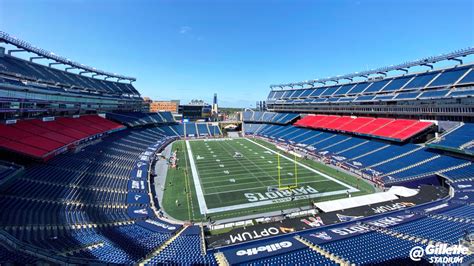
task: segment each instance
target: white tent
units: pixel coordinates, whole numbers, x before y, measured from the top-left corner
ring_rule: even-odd
[[[392,186],[388,191],[384,192],[375,193],[361,196],[346,198],[335,200],[318,203],[315,203],[315,206],[324,212],[328,212],[347,209],[362,206],[383,202],[399,199],[399,196],[406,197],[415,196],[418,192],[418,190],[397,186]]]

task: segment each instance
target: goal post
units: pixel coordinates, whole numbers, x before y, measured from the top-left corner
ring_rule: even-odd
[[[294,162],[294,169],[293,178],[294,176],[293,183],[291,184],[282,184],[281,167],[280,152],[277,152],[277,170],[278,186],[278,190],[290,190],[298,187],[298,174],[296,158],[296,154],[295,153]]]

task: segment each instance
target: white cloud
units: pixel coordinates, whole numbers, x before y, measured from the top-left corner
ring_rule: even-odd
[[[181,34],[185,34],[189,33],[192,29],[190,26],[181,26],[179,32]]]

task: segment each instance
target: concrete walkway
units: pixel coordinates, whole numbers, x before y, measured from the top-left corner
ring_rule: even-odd
[[[175,219],[165,212],[165,211],[162,207],[162,203],[167,174],[169,166],[168,161],[172,153],[172,147],[174,142],[166,147],[162,152],[162,155],[166,158],[164,159],[161,158],[156,162],[154,172],[155,170],[156,175],[154,178],[155,189],[156,193],[155,197],[157,197],[159,204],[159,211],[163,213],[164,219],[169,221],[173,223],[183,224],[183,221]]]
[[[285,209],[283,213],[279,210],[280,211],[275,211],[263,213],[258,213],[249,215],[230,218],[216,220],[214,224],[212,225],[221,224],[249,220],[260,218],[265,218],[279,216],[285,215],[290,213],[308,210],[313,209],[309,206],[302,206],[304,207],[297,208]],[[206,225],[209,223],[205,223]]]

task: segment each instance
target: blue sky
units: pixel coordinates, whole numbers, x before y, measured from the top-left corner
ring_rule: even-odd
[[[333,1],[257,1],[245,0],[239,1],[217,0],[169,1],[55,0],[0,0],[0,29],[36,45],[84,64],[108,71],[136,77],[138,81],[134,84],[141,93],[154,99],[180,99],[186,102],[195,97],[211,102],[213,93],[217,91],[221,106],[249,107],[267,96],[270,84],[291,82],[350,73],[438,54],[474,45],[474,0],[383,1],[379,0]]]

